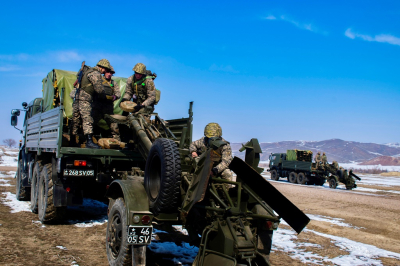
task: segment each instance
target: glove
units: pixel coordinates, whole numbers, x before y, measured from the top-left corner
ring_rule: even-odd
[[[213,169],[212,167],[212,172],[213,176],[216,176],[218,174],[218,170],[215,166]]]
[[[134,111],[132,112],[137,112],[145,106],[140,105],[136,105],[134,108]]]

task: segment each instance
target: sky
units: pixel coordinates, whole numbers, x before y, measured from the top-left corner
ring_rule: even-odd
[[[141,62],[158,75],[154,83],[161,92],[161,99],[155,110],[164,119],[187,117],[189,102],[194,100],[194,139],[201,138],[206,123],[217,122],[222,126],[224,138],[231,142],[244,142],[256,137],[261,143],[289,140],[322,140],[336,138],[352,141],[380,143],[400,142],[400,63],[400,1],[176,1],[156,1],[55,1],[41,2],[23,1],[2,3],[0,50],[0,94],[0,121],[4,126],[0,133],[0,140],[8,138],[20,139],[20,135],[10,124],[11,108],[21,108],[21,102],[28,102],[41,95],[42,80],[53,68],[77,71],[84,59],[87,65],[94,66],[101,58],[107,58],[116,71],[116,76],[129,77],[135,64]],[[17,127],[22,128],[22,115]]]

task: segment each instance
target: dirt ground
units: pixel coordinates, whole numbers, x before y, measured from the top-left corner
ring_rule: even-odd
[[[342,221],[354,227],[347,227],[339,226],[323,221],[312,220],[305,231],[298,235],[298,241],[309,242],[320,246],[310,246],[305,249],[330,258],[348,254],[347,252],[337,247],[328,239],[312,232],[316,231],[327,234],[342,237],[359,242],[372,245],[385,250],[400,253],[400,194],[361,193],[356,191],[336,190],[314,186],[294,185],[282,180],[282,182],[270,182],[306,214],[321,215],[343,219]],[[10,208],[0,203],[0,265],[108,265],[105,247],[106,224],[84,228],[69,224],[49,225],[43,225],[37,221],[37,215],[30,212],[24,212],[10,213]],[[277,250],[272,253],[270,258],[272,265],[305,265],[302,261],[291,258],[290,254]],[[171,261],[148,250],[148,265],[174,265]],[[382,265],[400,265],[400,261],[393,258],[381,258]],[[15,193],[15,186],[0,186],[0,197],[5,198],[3,192],[10,192]],[[176,241],[185,241],[185,235],[168,236]],[[15,179],[9,178],[11,185],[15,185]],[[288,230],[288,226],[281,224],[280,228]],[[400,187],[391,187],[391,190],[399,190]],[[68,212],[71,216],[79,214]],[[333,265],[331,262],[324,265]]]

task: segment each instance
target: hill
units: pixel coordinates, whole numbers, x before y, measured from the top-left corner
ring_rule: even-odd
[[[398,143],[381,144],[371,143],[365,143],[353,141],[347,141],[339,139],[329,139],[331,140],[315,141],[284,141],[276,142],[260,143],[263,153],[260,160],[266,161],[271,153],[282,153],[289,149],[310,150],[314,153],[319,152],[325,152],[330,162],[334,160],[344,163],[353,162],[364,162],[380,156],[391,156],[396,157],[400,156],[400,144]],[[237,151],[241,147],[241,143],[231,143],[234,155],[239,157],[244,158],[244,152],[242,153]]]

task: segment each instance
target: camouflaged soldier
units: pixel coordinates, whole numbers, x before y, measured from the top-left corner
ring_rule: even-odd
[[[106,93],[104,92],[104,88],[102,84],[102,78],[101,74],[105,73],[107,69],[111,69],[111,65],[107,59],[101,59],[96,66],[87,70],[84,74],[80,85],[79,96],[77,97],[78,103],[78,108],[80,116],[82,120],[82,124],[84,133],[86,140],[86,148],[93,148],[97,149],[100,148],[97,144],[93,143],[92,137],[93,131],[93,123],[94,121],[92,115],[92,104],[94,97],[95,92],[97,94],[96,99],[106,99]],[[79,115],[74,115],[74,117]]]
[[[93,119],[95,125],[102,119],[104,119],[105,114],[114,115],[114,101],[119,99],[121,96],[119,86],[115,81],[111,79],[115,72],[112,66],[110,70],[107,69],[103,77],[102,78],[102,82],[103,90],[107,98],[98,97],[97,93],[94,94],[93,105]],[[109,125],[113,138],[120,141],[120,137],[118,125],[117,123],[110,123]]]
[[[322,159],[322,164],[325,165],[328,163],[326,154],[324,153],[326,152],[323,152]]]
[[[317,167],[321,164],[322,160],[322,158],[320,152],[318,152],[316,157],[315,158],[316,167]]]
[[[141,113],[149,118],[149,114],[153,112],[156,99],[156,90],[153,79],[156,77],[148,75],[145,65],[141,63],[137,63],[132,70],[136,72],[130,77],[127,80],[125,93],[121,102],[126,101],[132,100],[138,104],[135,108],[134,113]]]
[[[230,144],[222,138],[222,130],[218,123],[210,123],[206,125],[204,132],[204,137],[191,143],[189,150],[190,153],[193,158],[197,157],[208,149],[210,140],[220,140],[224,143],[217,149],[213,150],[212,159],[214,162],[212,170],[212,176],[220,176],[224,179],[228,180],[232,180],[232,174],[229,168],[228,168],[233,158]]]

